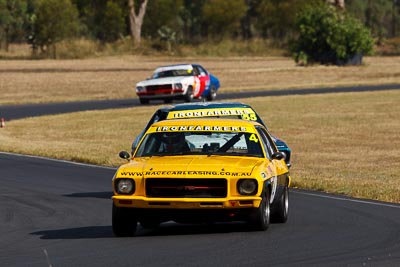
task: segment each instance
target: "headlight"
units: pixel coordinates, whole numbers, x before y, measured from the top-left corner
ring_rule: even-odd
[[[135,190],[135,184],[133,179],[117,179],[116,182],[115,187],[115,191],[119,194],[133,194]]]
[[[145,87],[143,86],[137,86],[136,88],[136,92],[144,92],[145,91]]]
[[[238,192],[242,195],[254,195],[257,193],[258,189],[258,184],[256,180],[254,179],[240,179],[237,184],[237,188]]]

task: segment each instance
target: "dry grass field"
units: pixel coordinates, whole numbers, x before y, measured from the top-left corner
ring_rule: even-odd
[[[129,56],[78,60],[0,60],[0,104],[10,104],[56,102],[106,99],[135,98],[134,86],[137,82],[150,76],[153,71],[157,66],[177,63],[200,63],[219,78],[221,82],[221,92],[253,90],[280,90],[290,88],[306,88],[357,85],[384,84],[400,83],[400,57],[368,57],[364,59],[364,65],[357,67],[317,66],[303,67],[297,66],[292,59],[283,57],[207,58],[155,58]]]
[[[400,90],[373,92],[324,94],[250,98],[237,100],[252,105],[263,118],[273,133],[286,141],[293,151],[292,168],[293,186],[359,197],[400,203],[400,104]],[[129,150],[132,141],[158,106],[149,105],[117,110],[90,111],[9,121],[4,128],[0,128],[0,150],[112,166],[125,162],[117,157],[120,150]],[[120,59],[115,58],[69,61],[0,61],[0,92],[8,91],[7,99],[2,96],[0,104],[12,104],[28,102],[66,101],[89,99],[101,99],[134,97],[133,84],[144,77],[148,76],[155,66],[168,62],[164,61],[128,57]],[[196,60],[220,77],[223,91],[293,88],[361,84],[400,83],[400,58],[367,58],[363,67],[314,66],[305,68],[296,66],[287,58],[272,58],[234,59],[217,59]],[[193,61],[190,59],[171,60],[167,63]]]

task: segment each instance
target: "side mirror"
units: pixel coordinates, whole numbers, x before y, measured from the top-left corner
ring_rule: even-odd
[[[128,152],[124,151],[120,151],[122,152],[119,152],[119,157],[123,159],[129,160],[131,156]]]
[[[272,155],[272,159],[280,160],[282,159],[286,159],[286,154],[283,152],[277,152]]]

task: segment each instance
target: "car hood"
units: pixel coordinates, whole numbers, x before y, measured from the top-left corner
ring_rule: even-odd
[[[136,86],[142,86],[155,85],[168,84],[173,83],[177,83],[181,82],[185,80],[188,80],[192,77],[182,76],[178,76],[176,77],[168,77],[164,78],[150,79],[143,81],[139,82]]]
[[[233,177],[247,177],[254,176],[253,173],[256,167],[261,165],[264,161],[262,158],[238,157],[231,157],[211,155],[211,156],[203,155],[205,156],[184,156],[162,157],[140,158],[135,159],[119,168],[117,172],[118,177],[141,177],[145,178],[152,177],[174,177],[178,178],[195,177],[222,177],[226,178]]]

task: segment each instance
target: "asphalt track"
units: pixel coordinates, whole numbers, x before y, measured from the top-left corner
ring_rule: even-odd
[[[323,193],[291,189],[289,221],[285,224],[272,224],[266,232],[251,232],[241,223],[233,223],[209,225],[182,225],[171,222],[163,224],[156,230],[144,230],[139,227],[137,236],[132,238],[117,238],[113,236],[111,225],[111,179],[116,169],[4,153],[0,152],[0,266],[271,266],[400,266],[400,205],[396,204],[355,199]],[[17,113],[12,119],[36,115],[59,113],[60,106],[53,104],[53,110],[35,105],[37,113]],[[131,101],[118,104],[118,100],[110,108],[135,106],[136,102]],[[78,107],[63,112],[82,110],[82,102]],[[395,86],[383,89],[369,88],[375,90],[387,90],[400,88]],[[248,92],[236,98],[250,97]],[[0,116],[7,109],[0,108]]]
[[[99,110],[115,108],[126,108],[140,106],[138,99],[119,99],[115,100],[108,100],[86,101],[60,103],[38,104],[12,105],[0,105],[0,117],[4,117],[6,121],[29,117],[39,116],[44,115],[65,113],[88,110]],[[393,90],[400,90],[400,84],[391,84],[389,85],[359,86],[345,87],[310,88],[300,89],[293,89],[253,91],[249,91],[225,93],[219,93],[217,99],[220,100],[231,100],[254,97],[269,96],[301,95],[312,94],[325,94],[330,93],[353,92],[378,91]],[[159,101],[154,103],[163,103]]]
[[[0,153],[0,168],[1,172],[0,185],[0,262],[2,266],[186,266],[400,266],[400,205],[378,202],[360,200],[325,194],[292,189],[290,193],[290,214],[287,224],[272,224],[266,232],[255,232],[247,231],[243,223],[232,223],[209,225],[182,225],[171,222],[161,225],[158,230],[145,230],[139,227],[137,236],[132,238],[117,238],[113,236],[111,225],[111,179],[115,169],[2,153]]]

